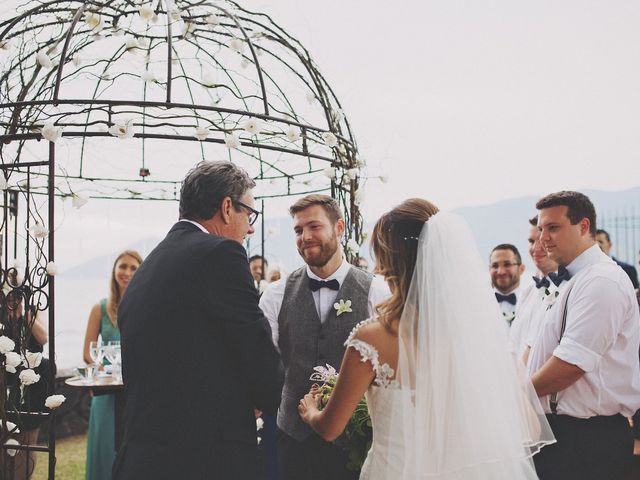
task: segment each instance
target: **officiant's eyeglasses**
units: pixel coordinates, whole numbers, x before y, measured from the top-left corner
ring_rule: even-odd
[[[247,211],[249,223],[251,225],[253,225],[257,219],[260,213],[260,212],[249,206],[239,201],[234,201],[235,204],[242,207]]]

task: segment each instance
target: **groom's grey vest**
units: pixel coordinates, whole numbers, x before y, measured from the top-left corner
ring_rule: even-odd
[[[352,330],[359,322],[369,317],[368,306],[368,297],[373,275],[352,266],[337,294],[336,300],[351,300],[351,312],[345,312],[337,316],[335,309],[331,309],[324,323],[321,323],[310,288],[306,268],[302,267],[289,275],[278,320],[279,328],[279,346],[285,370],[285,379],[277,421],[278,427],[288,435],[299,441],[306,439],[312,432],[311,428],[300,419],[297,408],[300,400],[307,393],[314,382],[309,379],[314,367],[328,364],[339,370],[345,350],[344,343]]]

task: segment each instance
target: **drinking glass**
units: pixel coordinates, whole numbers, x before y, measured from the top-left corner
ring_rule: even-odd
[[[119,341],[109,341],[107,346],[106,353],[107,358],[113,366],[116,381],[121,381],[121,346]]]
[[[101,341],[90,341],[89,354],[92,360],[95,367],[99,366],[102,361],[104,354],[103,346]]]

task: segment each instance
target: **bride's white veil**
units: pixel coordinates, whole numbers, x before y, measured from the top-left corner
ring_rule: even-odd
[[[513,480],[537,478],[531,457],[544,445],[555,441],[530,381],[509,350],[507,333],[497,314],[497,305],[488,285],[488,275],[475,246],[475,242],[465,222],[456,215],[440,212],[431,217],[424,225],[419,238],[416,265],[399,326],[399,353],[397,377],[400,386],[392,413],[390,438],[402,439],[404,448],[403,479],[482,480]],[[389,477],[397,478],[396,471]]]

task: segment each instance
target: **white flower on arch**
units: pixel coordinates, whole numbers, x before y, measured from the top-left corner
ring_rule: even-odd
[[[55,126],[52,122],[48,122],[43,125],[41,130],[41,134],[43,138],[47,140],[55,143],[62,135],[63,131],[63,126]]]
[[[37,63],[44,68],[51,68],[53,67],[53,63],[51,59],[45,50],[42,50],[37,53],[36,58]]]
[[[135,136],[134,119],[128,119],[123,122],[117,122],[116,124],[109,128],[109,133],[113,136],[117,137],[121,139],[129,139]]]
[[[232,133],[225,135],[225,139],[224,141],[227,148],[232,149],[238,149],[241,145],[240,139],[239,138],[235,132],[232,132]]]
[[[337,138],[333,133],[329,132],[324,132],[322,135],[323,142],[329,147],[333,148],[333,147],[337,146],[338,142]]]

